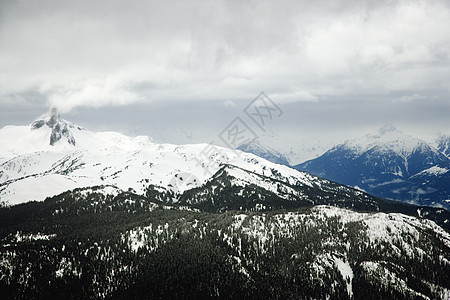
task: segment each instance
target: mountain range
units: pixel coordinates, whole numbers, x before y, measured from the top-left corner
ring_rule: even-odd
[[[444,298],[450,296],[450,213],[446,209],[406,204],[373,196],[361,190],[279,164],[271,162],[252,154],[208,144],[184,145],[157,144],[145,136],[129,137],[113,132],[96,133],[62,119],[55,109],[27,126],[6,126],[0,130],[0,267],[0,289],[7,299],[56,297],[109,299],[176,298],[328,298],[347,299],[394,298],[409,299]],[[427,148],[423,144],[415,157],[394,172],[411,176]],[[444,155],[437,151],[430,163],[444,164]],[[396,131],[386,129],[380,136],[389,135]],[[422,167],[429,167],[427,160]]]
[[[394,200],[423,205],[442,207],[448,209],[450,208],[450,172],[450,136],[442,135],[432,144],[405,134],[392,125],[381,127],[377,132],[349,140],[331,147],[315,157],[298,164],[293,164],[288,154],[284,154],[277,150],[276,143],[272,147],[263,140],[257,140],[251,143],[242,145],[239,149],[248,153],[254,154],[273,162],[289,166],[331,180],[360,189],[377,196]]]
[[[450,209],[450,159],[445,153],[448,140],[442,138],[437,149],[423,141],[412,137],[403,133],[392,126],[386,126],[379,129],[377,133],[368,135],[336,145],[321,156],[315,159],[307,161],[293,167],[328,179],[359,188],[372,194],[380,197],[404,201],[421,205],[438,206]]]

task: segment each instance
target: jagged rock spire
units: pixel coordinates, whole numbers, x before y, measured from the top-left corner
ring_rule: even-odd
[[[75,145],[75,140],[72,134],[69,129],[70,125],[62,119],[58,110],[56,107],[52,107],[46,116],[41,117],[41,119],[37,120],[30,125],[32,130],[38,129],[46,125],[52,130],[50,137],[50,145],[54,146],[53,145],[64,137],[66,138],[69,144]]]

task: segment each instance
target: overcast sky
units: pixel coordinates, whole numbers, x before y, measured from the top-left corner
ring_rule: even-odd
[[[243,110],[262,90],[283,110],[283,115],[271,125],[271,131],[290,132],[299,136],[308,133],[327,138],[366,132],[387,123],[395,124],[404,131],[414,135],[428,135],[450,131],[450,0],[419,1],[415,0],[271,1],[54,1],[0,0],[0,126],[28,124],[52,106],[58,107],[65,118],[93,130],[115,130],[130,134],[156,134],[173,127],[206,140],[215,136],[237,116],[245,117]]]

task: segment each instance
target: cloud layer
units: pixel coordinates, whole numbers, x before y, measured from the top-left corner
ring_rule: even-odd
[[[155,101],[186,100],[210,100],[233,101],[252,98],[263,90],[281,102],[359,99],[366,101],[442,101],[449,93],[450,39],[450,8],[447,1],[394,0],[376,1],[98,1],[23,1],[1,1],[0,9],[0,106],[28,97],[29,93],[41,95],[41,100],[66,112],[76,107],[97,107]]]

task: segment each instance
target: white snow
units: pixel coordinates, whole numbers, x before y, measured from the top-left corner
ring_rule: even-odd
[[[14,235],[16,243],[17,242],[33,241],[40,240],[49,240],[57,236],[55,235],[57,234],[44,234],[37,232],[39,233],[33,234],[23,234],[19,231]]]
[[[342,275],[346,283],[348,295],[351,299],[353,297],[352,284],[353,276],[353,271],[348,262],[344,262],[341,258],[335,257],[334,260],[335,264]]]
[[[135,252],[146,245],[146,240],[147,236],[146,232],[152,231],[152,225],[150,224],[149,226],[143,227],[139,227],[133,230],[128,231],[127,234],[129,245],[131,248],[131,250]]]
[[[242,176],[242,184],[256,183],[274,192],[276,185],[268,180],[261,180],[260,176],[243,171],[249,171],[264,176],[275,177],[290,184],[320,185],[320,180],[314,176],[283,166],[269,162],[254,155],[230,149],[214,146],[212,152],[204,151],[212,147],[207,144],[185,145],[156,144],[146,136],[129,137],[113,132],[91,132],[67,121],[76,143],[75,147],[62,139],[53,146],[48,145],[51,129],[47,126],[32,130],[30,126],[8,126],[0,129],[0,201],[12,205],[27,202],[32,200],[43,201],[46,197],[53,196],[74,188],[101,185],[115,186],[123,190],[133,189],[137,193],[143,194],[147,186],[151,184],[167,188],[170,182],[179,174],[192,174],[197,179],[196,184],[185,184],[177,187],[180,192],[197,186],[205,182],[226,163],[240,167],[235,169],[229,168],[229,172],[235,172],[237,176]]]
[[[397,276],[396,273],[389,271],[389,269],[385,267],[383,262],[374,262],[368,261],[362,263],[362,268],[366,271],[368,275],[379,280],[381,284],[386,286],[397,287],[397,289],[407,292],[419,298],[426,299],[430,299],[430,298],[410,288],[405,281]]]
[[[377,133],[373,134],[368,134],[362,137],[346,141],[343,145],[348,148],[353,150],[356,154],[361,154],[371,149],[376,149],[379,151],[391,151],[401,156],[406,160],[415,150],[420,149],[427,146],[426,142],[416,138],[414,138],[398,130],[393,125],[388,125],[379,129]],[[435,149],[431,148],[437,155],[439,152]],[[394,173],[398,173],[398,171],[394,171]]]
[[[421,174],[427,174],[437,176],[447,173],[449,170],[447,168],[443,168],[438,166],[433,166],[419,173],[418,175]]]
[[[362,221],[367,227],[367,235],[372,243],[380,241],[385,241],[393,245],[395,240],[401,244],[406,245],[410,242],[402,241],[402,238],[406,235],[414,241],[418,241],[420,236],[419,228],[425,229],[429,229],[436,232],[440,237],[440,238],[446,245],[450,246],[450,234],[437,225],[432,221],[425,219],[420,219],[402,214],[396,213],[362,213],[330,206],[317,206],[312,209],[314,213],[319,215],[322,214],[328,217],[337,216],[344,224],[353,221]],[[411,249],[404,249],[408,254]]]
[[[239,214],[234,216],[235,222],[233,224],[234,227],[237,228],[241,227],[243,223],[247,216],[248,215],[243,214]]]

